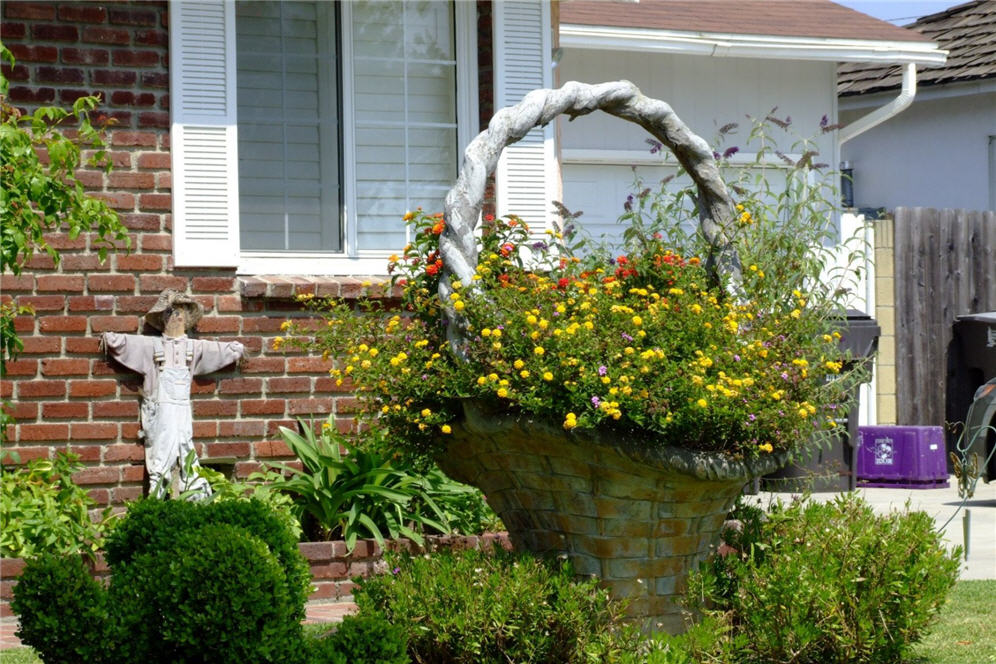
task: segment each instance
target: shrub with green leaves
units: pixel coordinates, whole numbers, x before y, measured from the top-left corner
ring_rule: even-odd
[[[701,659],[723,652],[738,662],[776,664],[784,662],[821,664],[827,662],[878,663],[903,661],[935,617],[958,575],[960,550],[948,551],[930,516],[922,512],[896,512],[879,516],[859,496],[843,495],[828,503],[795,501],[787,506],[777,505],[767,514],[756,542],[741,542],[742,554],[715,559],[690,578],[687,598],[691,606],[726,623],[730,629],[724,641],[700,651]]]
[[[310,591],[311,577],[309,567],[297,548],[297,540],[288,528],[286,522],[269,507],[256,499],[205,504],[185,501],[145,499],[131,504],[126,517],[108,538],[105,547],[106,560],[113,570],[128,564],[141,555],[171,548],[176,540],[185,533],[210,524],[227,524],[241,528],[264,542],[284,570],[288,595],[296,609],[298,621],[304,618],[304,605]]]
[[[373,613],[346,616],[334,632],[328,635],[310,642],[309,664],[408,664],[411,660],[407,653],[407,644],[402,629],[390,623],[380,614]]]
[[[22,642],[33,647],[44,662],[62,662],[66,664],[97,664],[106,660],[96,655],[106,650],[108,608],[105,590],[93,577],[80,556],[45,554],[28,561],[13,591],[12,609],[19,618],[18,636]]]
[[[67,452],[58,452],[54,460],[36,459],[19,468],[0,467],[0,555],[7,557],[29,557],[45,553],[84,554],[93,557],[101,545],[111,522],[110,511],[105,511],[103,519],[97,522],[91,520],[90,511],[97,506],[84,489],[72,481],[72,473],[82,467],[78,462],[78,456]]]
[[[181,532],[168,548],[143,552],[115,570],[108,596],[116,616],[112,644],[119,662],[232,664],[299,661],[303,639],[300,620],[301,605],[291,596],[282,564],[261,539],[251,535],[245,528],[219,522]]]
[[[609,600],[607,591],[598,587],[595,580],[577,581],[570,565],[562,561],[544,562],[528,555],[470,550],[456,553],[440,553],[424,557],[388,556],[387,561],[393,572],[361,581],[356,596],[361,613],[378,612],[403,631],[408,641],[408,652],[413,661],[439,664],[507,662],[548,664],[599,661],[614,628],[621,622],[621,606]]]

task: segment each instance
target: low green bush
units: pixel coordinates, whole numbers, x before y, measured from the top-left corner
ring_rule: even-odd
[[[18,636],[22,642],[33,647],[44,661],[71,664],[96,664],[104,660],[94,656],[104,650],[108,610],[105,590],[93,577],[80,556],[45,554],[27,561],[18,583],[14,586],[11,608],[19,617]]]
[[[609,600],[608,593],[593,580],[577,581],[570,565],[562,561],[545,562],[526,555],[497,552],[466,551],[454,553],[439,553],[427,557],[387,556],[390,573],[361,581],[355,597],[362,613],[379,612],[403,631],[408,641],[408,652],[413,661],[429,664],[509,662],[550,664],[597,661],[621,619],[621,606]]]
[[[300,608],[289,595],[285,574],[280,563],[264,542],[237,526],[219,523],[205,525],[179,534],[171,547],[141,554],[114,571],[108,599],[115,608],[116,657],[120,662],[232,664],[299,661],[303,636],[298,612]]]
[[[333,633],[322,638],[313,640],[310,645],[309,664],[408,664],[411,660],[407,653],[407,645],[402,628],[393,625],[380,614],[372,613],[346,616],[343,621]]]
[[[311,580],[310,569],[298,550],[297,541],[286,521],[270,507],[256,499],[207,503],[167,500],[146,499],[130,504],[126,517],[106,540],[105,554],[108,564],[115,570],[143,554],[173,548],[175,542],[181,534],[209,524],[227,524],[245,529],[248,533],[263,541],[281,565],[285,574],[288,596],[297,608],[297,620],[304,618],[304,605],[310,592]]]
[[[708,662],[733,660],[747,664],[885,663],[903,661],[935,617],[958,575],[960,550],[948,552],[932,520],[926,513],[905,511],[879,516],[859,496],[843,495],[828,503],[795,501],[786,506],[776,505],[766,516],[754,541],[738,541],[742,554],[715,558],[690,578],[687,599],[691,608],[706,612],[728,629],[717,629],[713,643],[695,644],[697,659]]]
[[[35,459],[20,467],[0,466],[0,555],[7,557],[30,557],[45,553],[66,554],[83,553],[93,557],[100,546],[112,520],[106,510],[103,517],[98,523],[91,519],[89,511],[97,507],[85,489],[72,482],[72,473],[82,468],[77,455],[59,451],[54,459]]]

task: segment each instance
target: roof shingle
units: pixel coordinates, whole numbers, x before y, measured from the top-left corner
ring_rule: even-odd
[[[944,66],[926,68],[918,72],[917,83],[922,87],[996,77],[996,0],[974,0],[921,18],[906,28],[938,43],[940,48],[950,51]],[[848,63],[838,67],[838,95],[847,96],[897,89],[901,86],[902,67]]]

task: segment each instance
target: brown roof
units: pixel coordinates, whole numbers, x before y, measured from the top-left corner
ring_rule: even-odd
[[[925,42],[929,40],[920,35],[826,0],[641,0],[637,2],[617,0],[568,0],[560,2],[560,24],[571,24],[698,32],[889,41]]]
[[[950,51],[944,66],[926,68],[918,72],[918,85],[927,86],[996,77],[996,0],[974,0],[922,18],[907,27],[938,43],[939,48]],[[838,70],[838,95],[847,96],[899,88],[901,84],[901,66],[842,64]]]

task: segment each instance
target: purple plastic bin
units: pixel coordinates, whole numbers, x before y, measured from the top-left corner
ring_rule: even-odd
[[[864,426],[859,428],[860,446],[857,452],[856,469],[857,483],[862,486],[922,489],[948,487],[945,437],[941,426]]]

